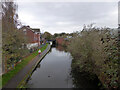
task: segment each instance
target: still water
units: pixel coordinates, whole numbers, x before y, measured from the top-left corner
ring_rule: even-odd
[[[50,52],[47,54],[39,64],[35,71],[33,73],[30,79],[27,83],[26,87],[31,88],[72,88],[74,86],[72,81],[72,77],[70,73],[71,73],[71,65],[72,59],[70,53],[66,52],[62,50],[62,47],[58,47],[56,48],[51,48]]]
[[[51,48],[51,50],[49,52],[38,65],[36,69],[34,71],[32,75],[28,81],[26,85],[27,88],[81,88],[85,90],[88,90],[88,88],[93,88],[97,90],[99,90],[98,83],[99,83],[97,79],[93,82],[88,80],[89,74],[83,73],[79,73],[75,71],[73,73],[73,71],[71,72],[72,68],[71,70],[72,57],[69,52],[67,52],[64,50],[66,49],[61,46],[56,46],[58,47]]]

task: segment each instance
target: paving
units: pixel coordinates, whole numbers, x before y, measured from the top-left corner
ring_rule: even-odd
[[[32,60],[21,70],[6,84],[3,88],[16,88],[23,79],[29,72],[33,67],[33,66],[37,65],[36,64],[40,59],[42,57],[47,53],[50,47],[50,45],[47,46],[49,47],[45,48],[47,49],[43,51],[39,57],[39,55],[37,56]]]

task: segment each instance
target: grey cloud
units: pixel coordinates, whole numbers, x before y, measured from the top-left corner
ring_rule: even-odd
[[[19,6],[19,12],[25,14],[23,13],[28,13],[26,14],[34,16],[34,20],[38,22],[40,22],[38,21],[44,22],[44,27],[51,28],[56,27],[60,28],[58,27],[66,28],[68,25],[68,27],[72,25],[75,26],[75,25],[77,26],[92,22],[98,23],[102,21],[106,19],[104,18],[109,18],[112,12],[116,10],[117,10],[117,3],[109,2],[77,2],[62,2],[64,3],[59,2],[55,3],[50,2],[45,3],[41,2],[33,2],[31,3],[22,3],[18,4]],[[109,26],[114,27],[118,26],[117,25],[117,22],[112,22],[110,23],[109,24]],[[108,25],[108,23],[108,22],[103,22],[105,23],[101,25]],[[29,24],[30,23],[26,21],[26,23],[27,23]],[[61,22],[60,26],[58,23],[60,23]],[[63,24],[61,23],[64,22]],[[68,24],[66,23],[69,22]],[[110,19],[112,19],[111,17]],[[101,21],[99,21],[100,19]],[[114,19],[113,21],[115,21]],[[98,22],[95,22],[96,21]]]

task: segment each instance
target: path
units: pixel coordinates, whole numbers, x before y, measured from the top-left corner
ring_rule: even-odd
[[[32,60],[19,72],[6,84],[3,88],[16,88],[21,81],[25,76],[27,73],[28,75],[28,72],[33,68],[31,67],[35,66],[38,61],[39,61],[40,57],[44,56],[47,52],[50,47],[50,45],[47,46],[49,47],[45,48],[47,49],[43,51],[39,57],[39,55],[37,56]]]

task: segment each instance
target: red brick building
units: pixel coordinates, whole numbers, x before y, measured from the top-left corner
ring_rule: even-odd
[[[64,41],[64,38],[60,37],[61,38],[56,38],[56,40],[57,44],[62,45]]]
[[[27,47],[29,48],[29,49],[33,47],[37,47],[40,46],[40,29],[33,29],[28,26],[24,26],[21,28],[19,29],[22,30],[26,37],[27,37],[28,41]]]
[[[68,45],[69,43],[69,39],[67,38],[60,37],[56,38],[56,43],[59,45]]]
[[[40,35],[40,29],[38,29],[35,28],[31,30],[34,32],[34,41],[36,44],[37,42],[40,47],[40,37],[41,33]]]

